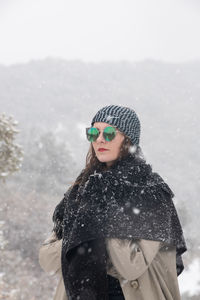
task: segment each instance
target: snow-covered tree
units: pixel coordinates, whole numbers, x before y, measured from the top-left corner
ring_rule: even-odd
[[[0,115],[0,180],[6,181],[4,180],[11,174],[19,170],[21,166],[21,163],[23,158],[23,154],[22,147],[16,143],[15,144],[15,140],[16,134],[20,131],[16,129],[18,122],[14,120],[15,119],[11,116],[6,116],[4,113]]]

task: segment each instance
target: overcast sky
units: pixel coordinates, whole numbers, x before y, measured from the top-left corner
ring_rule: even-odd
[[[200,0],[0,0],[0,64],[9,64],[25,62],[34,59],[42,59],[48,57],[57,57],[69,60],[76,59],[95,62],[104,61],[118,61],[122,60],[133,61],[138,61],[146,59],[154,59],[169,62],[180,62],[192,60],[200,60]]]

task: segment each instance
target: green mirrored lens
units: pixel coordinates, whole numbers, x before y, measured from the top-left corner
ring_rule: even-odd
[[[103,135],[106,141],[110,141],[114,139],[116,135],[116,131],[114,127],[106,127],[103,132]]]
[[[87,139],[91,142],[97,141],[95,140],[98,138],[99,134],[99,132],[97,128],[92,127],[88,129],[87,130]]]

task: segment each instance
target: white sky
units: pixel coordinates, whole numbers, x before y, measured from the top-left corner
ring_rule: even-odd
[[[46,57],[57,57],[69,60],[76,59],[95,62],[104,61],[117,61],[121,60],[136,61],[147,59],[153,59],[171,62],[179,62],[200,59],[200,0],[0,0],[0,64],[9,64],[26,62],[32,59],[42,59]]]

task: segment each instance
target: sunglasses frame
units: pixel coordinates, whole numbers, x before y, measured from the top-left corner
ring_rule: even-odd
[[[116,137],[116,133],[120,131],[115,128],[117,127],[112,126],[108,126],[104,128],[103,132],[103,136],[106,141],[111,141]],[[104,135],[104,130],[109,127],[116,129],[115,130],[115,135],[111,140],[107,140],[105,136]],[[96,127],[89,127],[87,128],[86,129],[86,135],[89,142],[88,135],[88,130],[92,128],[95,128],[99,133],[95,141],[92,142],[95,142],[97,140],[100,134],[99,128],[98,130]]]

